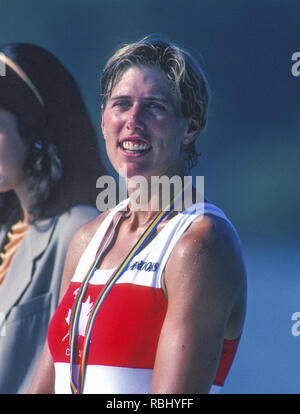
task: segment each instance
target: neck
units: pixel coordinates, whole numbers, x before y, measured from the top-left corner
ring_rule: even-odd
[[[151,177],[151,179],[147,180],[143,177],[135,177],[131,179],[127,179],[127,189],[130,201],[129,204],[130,212],[129,214],[132,221],[137,227],[144,226],[150,223],[160,212],[169,207],[174,199],[182,195],[184,188],[184,180],[179,175],[173,178],[165,177]]]
[[[28,188],[22,185],[21,185],[16,188],[15,187],[15,192],[19,200],[23,214],[22,222],[26,222],[28,223],[30,221],[31,217],[29,213],[29,206],[30,204],[29,199],[30,199],[29,194]]]

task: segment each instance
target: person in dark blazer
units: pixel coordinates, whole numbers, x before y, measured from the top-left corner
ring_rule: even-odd
[[[100,214],[96,207],[96,179],[104,173],[104,167],[100,160],[97,139],[77,84],[72,76],[56,57],[41,47],[23,43],[5,44],[0,50],[0,239],[0,393],[26,393],[30,383],[46,339],[48,324],[57,306],[67,247],[74,232],[83,224]]]

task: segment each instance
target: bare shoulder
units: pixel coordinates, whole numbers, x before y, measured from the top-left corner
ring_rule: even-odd
[[[205,215],[194,221],[187,231],[186,231],[176,244],[171,254],[165,269],[165,275],[164,279],[167,296],[173,294],[177,295],[178,288],[185,293],[186,297],[195,298],[196,302],[198,297],[207,302],[210,297],[213,302],[224,303],[224,307],[232,308],[236,303],[242,300],[246,285],[245,276],[245,269],[240,240],[233,226],[225,220],[215,216]]]
[[[174,257],[180,257],[182,261],[187,258],[191,258],[196,255],[217,255],[220,259],[224,259],[227,255],[231,262],[236,262],[242,265],[242,252],[240,239],[234,227],[227,221],[219,217],[207,215],[204,215],[195,220],[179,240],[174,249]]]

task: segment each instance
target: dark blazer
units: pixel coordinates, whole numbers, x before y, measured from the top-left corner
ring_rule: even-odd
[[[76,229],[99,214],[96,209],[88,206],[76,206],[61,215],[53,218],[40,221],[35,225],[30,226],[13,259],[8,272],[0,288],[0,393],[26,393],[29,387],[46,339],[48,325],[57,306],[61,280],[66,254],[70,240]],[[7,232],[7,227],[0,228],[0,245]]]

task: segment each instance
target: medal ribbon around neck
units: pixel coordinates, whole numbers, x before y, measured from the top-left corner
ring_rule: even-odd
[[[117,227],[124,214],[128,209],[122,211],[120,216],[111,231],[106,238],[97,251],[95,259],[85,277],[75,302],[72,313],[70,324],[70,384],[72,394],[81,394],[83,391],[86,368],[86,364],[93,325],[98,312],[106,297],[115,283],[122,275],[129,265],[134,256],[138,253],[162,220],[172,211],[176,202],[188,188],[184,188],[169,204],[168,206],[157,215],[144,232],[117,269],[114,272],[102,290],[94,306],[86,327],[85,339],[77,384],[74,373],[74,352],[76,332],[78,326],[82,302],[89,283],[99,262],[104,252],[108,248]]]

